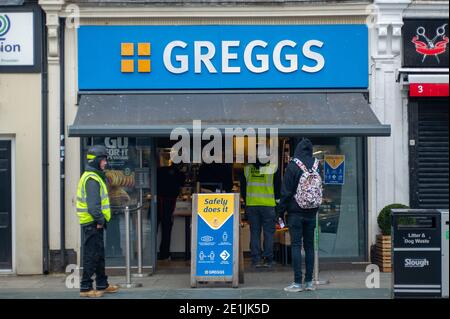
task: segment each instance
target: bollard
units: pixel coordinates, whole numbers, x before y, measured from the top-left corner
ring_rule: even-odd
[[[142,241],[142,207],[140,203],[138,204],[139,208],[137,211],[137,226],[138,246],[138,272],[134,274],[133,273],[133,277],[137,277],[140,278],[148,275],[143,273],[143,260],[142,255],[143,251],[142,246],[143,248]]]
[[[329,284],[329,280],[320,280],[319,275],[319,231],[320,233],[319,224],[319,212],[317,212],[316,217],[315,237],[314,242],[314,284],[317,285],[324,285]]]
[[[125,226],[126,248],[126,282],[125,284],[121,284],[120,287],[125,288],[133,288],[140,287],[143,285],[139,283],[131,283],[131,264],[130,233],[130,211],[128,206],[126,206],[125,209]]]

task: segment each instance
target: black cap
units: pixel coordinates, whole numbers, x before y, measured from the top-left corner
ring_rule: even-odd
[[[107,156],[107,151],[105,147],[101,145],[95,145],[91,147],[90,147],[87,153],[86,157],[88,161],[89,162],[95,160],[96,158],[100,158],[102,157],[106,158]]]

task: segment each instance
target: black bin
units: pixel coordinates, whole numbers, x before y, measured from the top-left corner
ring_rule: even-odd
[[[426,209],[392,209],[392,250],[393,269],[392,280],[393,286],[392,292],[394,298],[426,298],[441,297],[441,213],[436,210]]]

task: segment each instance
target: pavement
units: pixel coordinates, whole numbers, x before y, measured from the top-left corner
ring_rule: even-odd
[[[328,284],[318,286],[316,291],[292,293],[286,292],[282,289],[293,281],[293,274],[289,266],[279,266],[269,270],[246,270],[244,277],[244,283],[237,288],[231,288],[231,284],[225,283],[208,283],[196,288],[190,288],[190,278],[189,269],[170,271],[161,270],[152,275],[141,278],[132,278],[132,283],[141,283],[143,287],[135,288],[122,288],[117,294],[107,294],[102,298],[109,299],[391,299],[391,273],[379,273],[379,288],[366,288],[366,280],[370,274],[363,269],[339,270],[325,270],[320,273],[320,280],[329,280]],[[0,275],[0,299],[80,299],[78,288],[73,284],[78,281],[73,275],[65,274],[53,274],[51,275]],[[115,284],[126,283],[125,276],[109,276],[109,282]]]

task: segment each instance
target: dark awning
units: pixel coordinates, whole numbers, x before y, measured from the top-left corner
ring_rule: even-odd
[[[279,135],[338,136],[390,136],[390,125],[381,125],[362,93],[200,93],[108,94],[85,94],[80,96],[79,107],[74,123],[69,128],[69,136],[168,136],[173,128],[182,127],[192,131],[192,120],[201,120],[202,128],[213,127],[223,130],[228,127],[233,128],[278,128]]]

